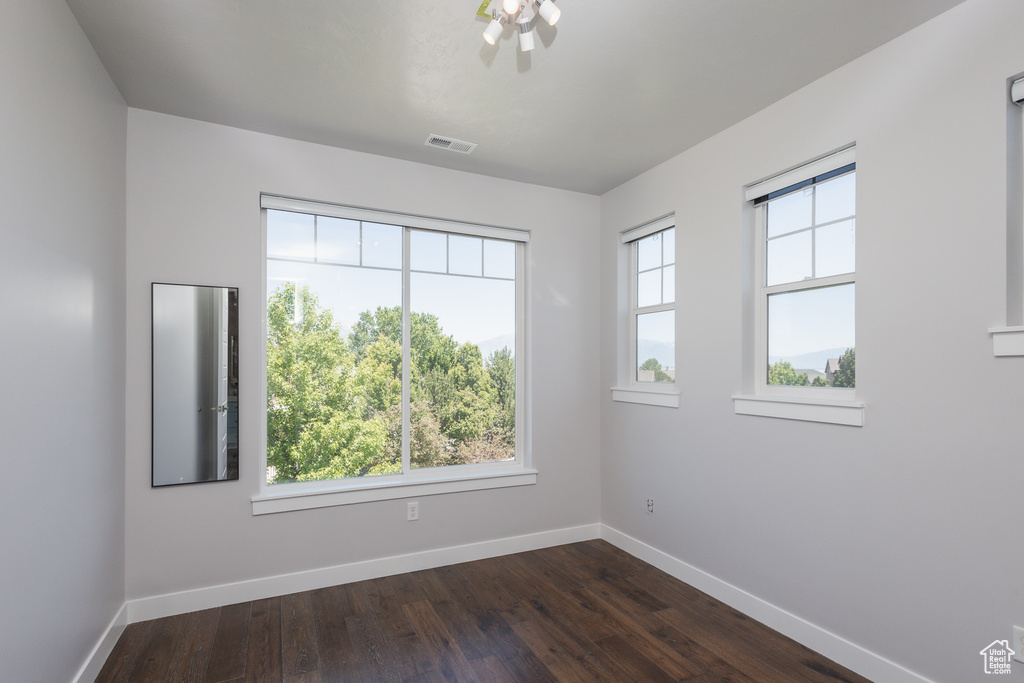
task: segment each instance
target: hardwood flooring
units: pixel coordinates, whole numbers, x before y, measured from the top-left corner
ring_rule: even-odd
[[[398,683],[475,682],[639,682],[690,681],[694,683],[865,683],[863,678],[605,542],[597,540],[381,578],[132,624],[124,631],[98,677],[96,683],[168,681],[321,683],[386,681]]]

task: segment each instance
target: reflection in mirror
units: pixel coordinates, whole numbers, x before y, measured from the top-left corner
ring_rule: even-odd
[[[238,289],[232,288],[152,283],[152,486],[159,486],[238,479]]]

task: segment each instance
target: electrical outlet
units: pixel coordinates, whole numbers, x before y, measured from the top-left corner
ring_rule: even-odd
[[[647,510],[648,514],[653,514],[654,510],[654,500],[652,499],[648,499],[647,502]]]
[[[419,519],[419,502],[409,502],[407,505],[407,521],[415,521]]]
[[[1024,627],[1014,626],[1013,629],[1013,639],[1011,642],[1011,648],[1015,653],[1013,657],[1014,660],[1024,663]]]

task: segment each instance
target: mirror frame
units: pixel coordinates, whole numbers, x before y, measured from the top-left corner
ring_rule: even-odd
[[[239,480],[239,439],[240,433],[238,416],[239,396],[239,360],[238,337],[239,288],[225,286],[159,282],[151,282],[151,337],[151,488],[158,488]],[[213,366],[225,368],[215,372],[227,382],[214,381],[213,385],[219,393],[223,385],[223,394],[218,393],[215,405],[209,407],[218,413],[217,432],[213,435],[219,442],[223,436],[226,451],[224,476],[207,477],[184,481],[157,481],[157,447],[158,363],[158,341],[157,290],[164,287],[185,288],[193,290],[223,290],[227,292],[227,318],[225,322],[226,338],[218,337],[211,340],[215,345],[226,344],[225,367],[218,362]],[[194,459],[200,465],[215,454],[214,446],[204,454],[197,447]],[[234,445],[232,446],[229,437],[234,434]],[[234,402],[233,412],[230,406],[232,398]],[[230,426],[233,417],[235,427]],[[160,368],[167,363],[161,362]],[[200,425],[197,430],[204,429]]]

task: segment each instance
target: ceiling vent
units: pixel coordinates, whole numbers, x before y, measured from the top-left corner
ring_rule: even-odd
[[[426,140],[425,145],[460,153],[463,154],[470,154],[477,146],[477,144],[437,135],[431,134]]]

